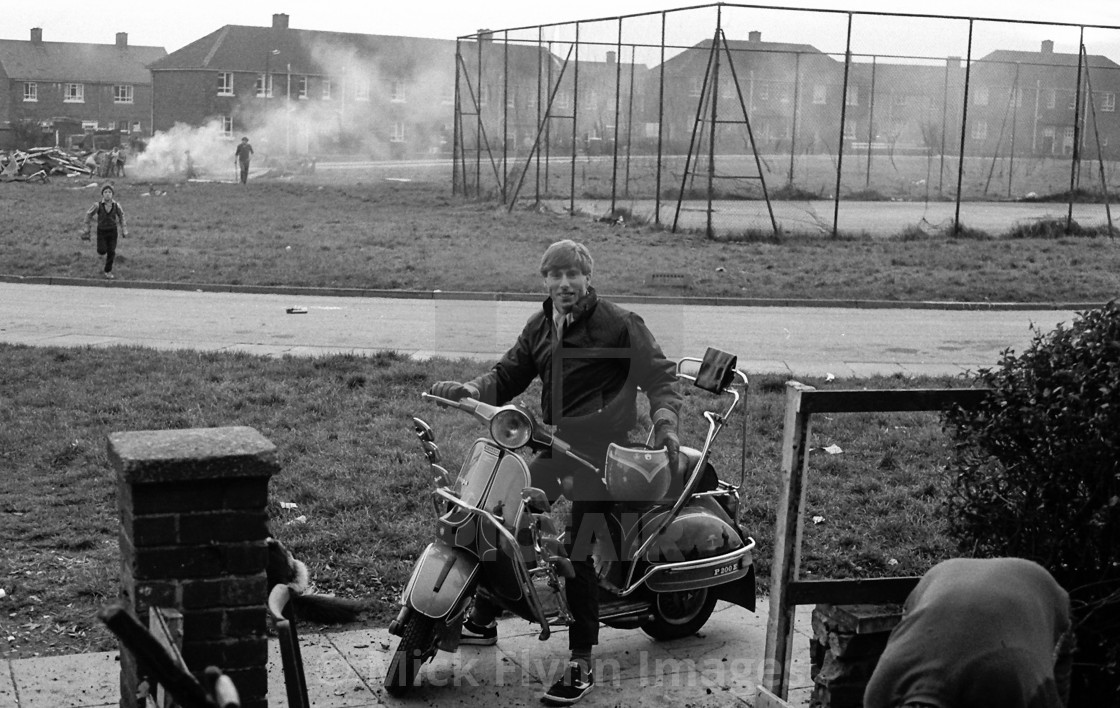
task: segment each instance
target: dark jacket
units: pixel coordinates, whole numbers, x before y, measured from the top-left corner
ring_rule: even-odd
[[[647,394],[653,419],[668,418],[675,427],[682,400],[674,387],[676,380],[674,364],[665,357],[641,317],[610,302],[599,299],[593,288],[588,294],[577,303],[570,314],[557,358],[552,320],[553,313],[551,298],[544,300],[542,309],[529,318],[516,343],[491,370],[467,384],[477,388],[482,400],[499,405],[504,404],[525,391],[537,376],[543,381],[541,405],[544,422],[557,426],[570,438],[581,436],[622,436],[636,425],[636,392],[639,387]]]
[[[102,201],[97,202],[86,211],[86,230],[91,234],[98,230],[107,232],[115,230],[119,236],[128,236],[128,231],[124,211],[117,202],[113,199],[108,210],[102,209]]]

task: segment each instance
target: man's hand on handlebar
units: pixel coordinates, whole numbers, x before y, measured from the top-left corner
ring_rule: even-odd
[[[467,386],[461,383],[453,381],[441,381],[436,383],[431,387],[430,392],[432,395],[456,401],[466,398],[473,397],[477,397],[478,392]]]
[[[665,447],[667,451],[670,465],[670,469],[675,471],[678,466],[680,446],[676,427],[670,420],[659,420],[655,426],[654,431],[653,448]]]

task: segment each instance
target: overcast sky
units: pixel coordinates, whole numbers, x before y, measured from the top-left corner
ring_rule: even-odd
[[[657,2],[653,0],[485,0],[470,2],[463,0],[409,0],[404,2],[339,0],[196,0],[172,4],[161,0],[115,0],[96,4],[85,0],[0,0],[0,39],[28,39],[31,27],[41,27],[45,41],[112,43],[116,32],[128,32],[130,44],[164,47],[169,53],[227,24],[268,26],[274,13],[288,13],[293,28],[453,39],[483,28],[500,29],[610,17],[693,6],[699,2]],[[939,0],[933,3],[914,0],[785,0],[770,5],[875,12],[933,13],[969,17],[983,17],[1120,26],[1120,0]],[[771,27],[766,38],[812,43],[809,36],[801,40],[789,24],[778,38]]]

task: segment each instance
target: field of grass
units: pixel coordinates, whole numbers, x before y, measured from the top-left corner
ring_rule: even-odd
[[[314,583],[323,591],[369,601],[366,624],[386,626],[415,557],[433,532],[429,477],[409,420],[417,414],[432,425],[451,469],[481,430],[471,417],[424,403],[418,394],[436,380],[465,378],[480,368],[475,362],[440,360],[417,362],[395,356],[266,359],[240,354],[152,351],[139,348],[36,348],[0,345],[4,371],[20,373],[0,379],[0,518],[0,585],[8,595],[0,601],[0,638],[0,659],[112,649],[113,640],[93,618],[95,611],[118,592],[118,553],[115,473],[107,459],[106,436],[114,431],[242,425],[253,426],[278,446],[281,471],[270,483],[271,531],[309,565]],[[814,429],[807,515],[820,521],[808,524],[802,567],[816,577],[839,577],[918,574],[950,552],[939,510],[946,479],[941,466],[948,453],[934,414],[849,414],[817,417]],[[749,397],[742,520],[758,542],[756,557],[761,589],[767,588],[778,487],[785,382],[775,377],[753,381]],[[714,461],[723,478],[737,483],[741,475],[742,419],[735,417],[720,439]],[[681,442],[698,446],[705,426],[700,407],[717,408],[706,393],[687,394]],[[964,379],[883,379],[854,381],[806,381],[819,387],[963,386]],[[522,398],[534,407],[539,395],[532,390]],[[844,451],[838,455],[822,452],[834,443]]]
[[[92,614],[117,592],[117,525],[113,476],[105,455],[105,437],[113,431],[239,425],[253,426],[278,445],[283,472],[271,483],[273,531],[306,561],[320,589],[370,601],[366,622],[384,626],[431,521],[427,475],[407,421],[414,414],[430,420],[453,460],[478,433],[465,416],[438,411],[417,397],[434,380],[467,377],[479,364],[439,359],[422,363],[389,356],[270,360],[246,355],[120,349],[39,349],[0,345],[0,517],[0,658],[108,649],[113,643]],[[586,241],[596,258],[595,284],[606,294],[671,294],[644,285],[650,272],[685,272],[695,279],[694,296],[845,299],[1102,302],[1116,296],[1120,247],[1106,236],[1060,236],[1044,228],[1007,238],[954,238],[907,233],[888,239],[793,237],[710,241],[694,233],[675,234],[638,224],[619,226],[588,215],[559,215],[452,198],[444,183],[354,182],[320,174],[301,181],[261,180],[249,184],[117,182],[133,236],[121,242],[117,271],[122,280],[190,283],[432,290],[540,292],[535,266],[545,245],[562,237]],[[850,415],[815,419],[809,515],[821,519],[808,528],[803,560],[806,571],[824,577],[918,573],[950,552],[939,515],[946,451],[936,415]],[[6,219],[0,222],[1,275],[94,278],[100,269],[92,244],[78,239],[82,216],[98,192],[81,181],[55,179],[51,184],[0,184]],[[774,520],[784,381],[755,380],[749,407],[744,522],[756,534],[761,587],[765,589]],[[808,382],[828,388],[967,385],[963,380],[880,380]],[[716,462],[726,478],[738,479],[740,440],[734,425],[725,433]],[[697,442],[697,397],[688,397],[684,443]],[[844,450],[837,456],[818,451],[834,443]]]
[[[456,291],[540,291],[535,265],[546,244],[565,237],[587,242],[596,260],[595,284],[605,295],[680,295],[645,284],[650,272],[691,274],[695,288],[682,294],[712,297],[1048,302],[1104,302],[1117,295],[1116,273],[1120,271],[1120,241],[1093,232],[1079,236],[1063,236],[1059,229],[1016,230],[1003,239],[969,232],[965,238],[906,231],[890,238],[799,236],[746,236],[712,241],[697,233],[673,233],[631,221],[626,226],[603,222],[599,215],[547,213],[452,197],[445,182],[343,181],[325,170],[301,181],[257,180],[244,187],[226,183],[160,183],[118,182],[118,198],[127,212],[132,236],[119,245],[117,276],[132,281]],[[97,198],[97,189],[85,181],[58,179],[49,184],[5,184],[0,194],[9,218],[0,221],[1,275],[95,278],[101,270],[92,243],[78,240],[84,212]]]

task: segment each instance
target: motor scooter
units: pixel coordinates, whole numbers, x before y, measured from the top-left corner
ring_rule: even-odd
[[[671,640],[696,634],[709,618],[719,598],[755,611],[754,541],[738,525],[739,486],[720,480],[710,460],[713,443],[745,396],[748,382],[731,355],[710,348],[703,359],[684,358],[676,366],[677,377],[730,402],[724,412],[704,411],[709,426],[701,449],[681,445],[677,469],[670,468],[666,451],[613,446],[605,461],[586,459],[539,423],[530,410],[519,404],[495,406],[470,398],[455,401],[424,393],[421,397],[472,415],[487,424],[489,435],[473,442],[457,475],[443,468],[433,429],[420,418],[413,418],[414,428],[437,482],[433,497],[437,518],[435,538],[420,555],[401,597],[399,612],[388,631],[400,638],[383,682],[388,693],[400,697],[415,685],[421,665],[440,651],[457,651],[461,627],[476,592],[485,594],[499,606],[540,626],[539,639],[548,639],[552,627],[569,625],[573,620],[562,589],[562,579],[575,576],[546,492],[530,486],[529,453],[565,455],[591,474],[599,475],[620,512],[612,532],[618,553],[595,554],[600,590],[600,622],[614,628],[639,628],[656,640]]]

